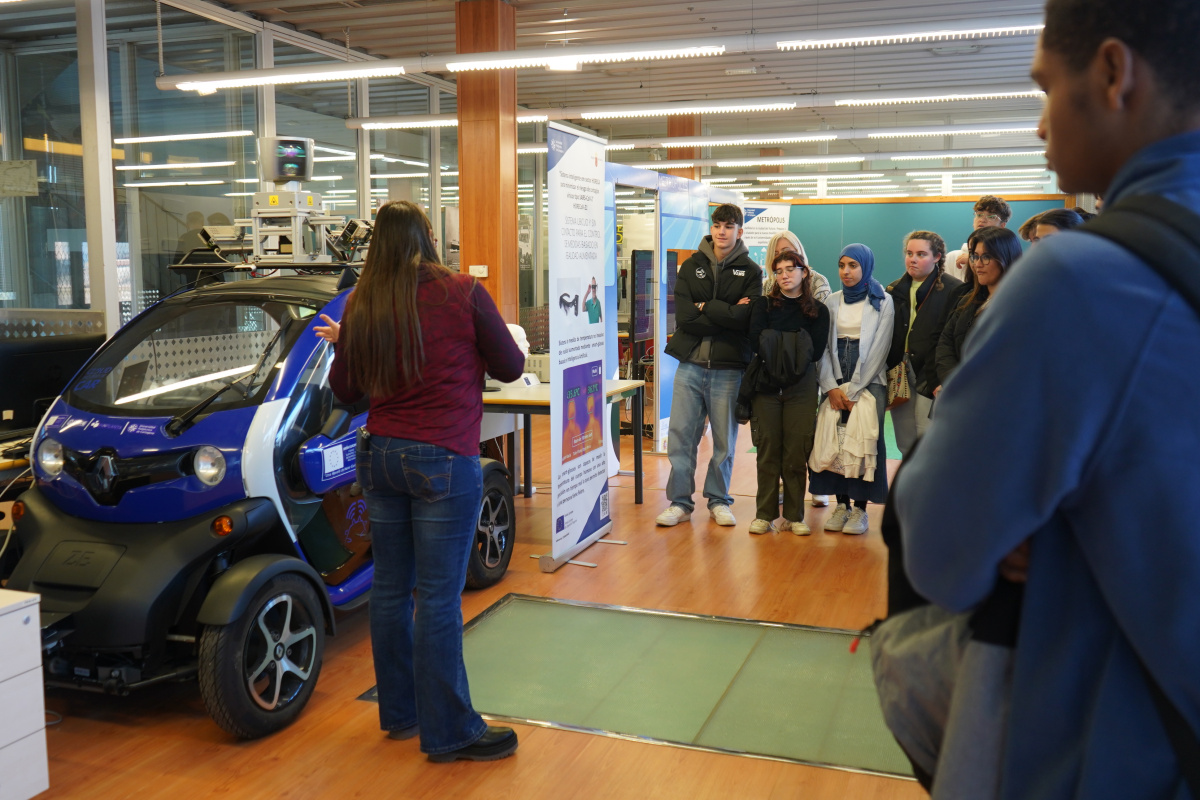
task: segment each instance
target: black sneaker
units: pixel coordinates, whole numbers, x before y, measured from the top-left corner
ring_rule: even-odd
[[[506,758],[516,751],[518,744],[517,734],[510,728],[489,726],[481,738],[475,742],[462,748],[445,753],[428,755],[429,761],[439,763],[449,763],[457,760],[490,761]]]

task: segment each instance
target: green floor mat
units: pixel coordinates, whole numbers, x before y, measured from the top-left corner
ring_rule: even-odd
[[[482,713],[507,720],[653,740],[697,748],[897,776],[911,776],[909,764],[885,727],[876,697],[867,646],[854,655],[848,651],[854,632],[621,608],[509,594],[466,626],[464,648],[473,704]]]

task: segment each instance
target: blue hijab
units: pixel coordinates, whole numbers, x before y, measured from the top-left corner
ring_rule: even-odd
[[[842,286],[844,303],[852,304],[860,302],[868,297],[872,306],[876,311],[880,310],[882,300],[885,294],[884,287],[877,281],[873,280],[874,258],[873,252],[866,245],[858,243],[852,243],[842,250],[839,258],[847,256],[859,263],[862,268],[862,278],[855,286],[851,287]]]

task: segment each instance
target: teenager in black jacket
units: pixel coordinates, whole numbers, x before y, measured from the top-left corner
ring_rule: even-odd
[[[813,446],[817,403],[817,370],[815,364],[826,351],[830,326],[828,309],[814,298],[809,267],[798,252],[783,252],[775,258],[771,266],[773,278],[769,294],[752,302],[749,335],[750,344],[761,356],[760,337],[767,331],[798,334],[809,345],[806,369],[795,383],[780,387],[772,375],[761,381],[752,399],[751,436],[757,451],[757,516],[748,529],[753,535],[771,532],[780,510],[778,486],[782,478],[784,527],[799,536],[812,532],[804,521],[804,499],[808,459]]]
[[[742,237],[743,212],[735,205],[724,204],[714,209],[710,236],[705,237],[697,251],[679,267],[674,295],[676,330],[664,351],[681,362],[675,374],[668,439],[668,455],[672,467],[665,491],[671,505],[656,517],[656,524],[670,527],[690,518],[693,509],[697,450],[707,419],[711,424],[714,445],[703,487],[710,515],[719,525],[732,526],[737,523],[729,507],[734,502],[729,492],[738,426],[734,411],[742,374],[750,360],[751,350],[747,334],[751,300],[762,295],[762,269],[750,258]]]
[[[958,300],[942,331],[936,353],[936,369],[938,384],[934,390],[935,395],[957,367],[961,360],[964,344],[978,317],[1008,270],[1023,252],[1016,233],[1002,228],[985,228],[971,234],[968,242],[970,267],[975,276],[975,284],[969,293],[959,291]]]
[[[907,454],[915,441],[927,428],[933,401],[933,391],[939,383],[936,371],[936,352],[941,333],[958,297],[962,281],[945,273],[946,246],[941,236],[934,232],[917,230],[910,233],[904,239],[905,274],[886,288],[894,300],[895,316],[892,345],[888,361],[889,369],[906,360],[908,364],[911,399],[891,409],[897,444],[903,455]]]

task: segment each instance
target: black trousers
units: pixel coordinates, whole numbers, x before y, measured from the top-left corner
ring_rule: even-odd
[[[811,367],[800,384],[784,394],[755,394],[752,405],[751,434],[757,453],[757,479],[756,518],[774,521],[779,515],[779,482],[783,483],[783,517],[789,521],[803,521],[808,459],[813,446],[817,400],[816,369]]]

